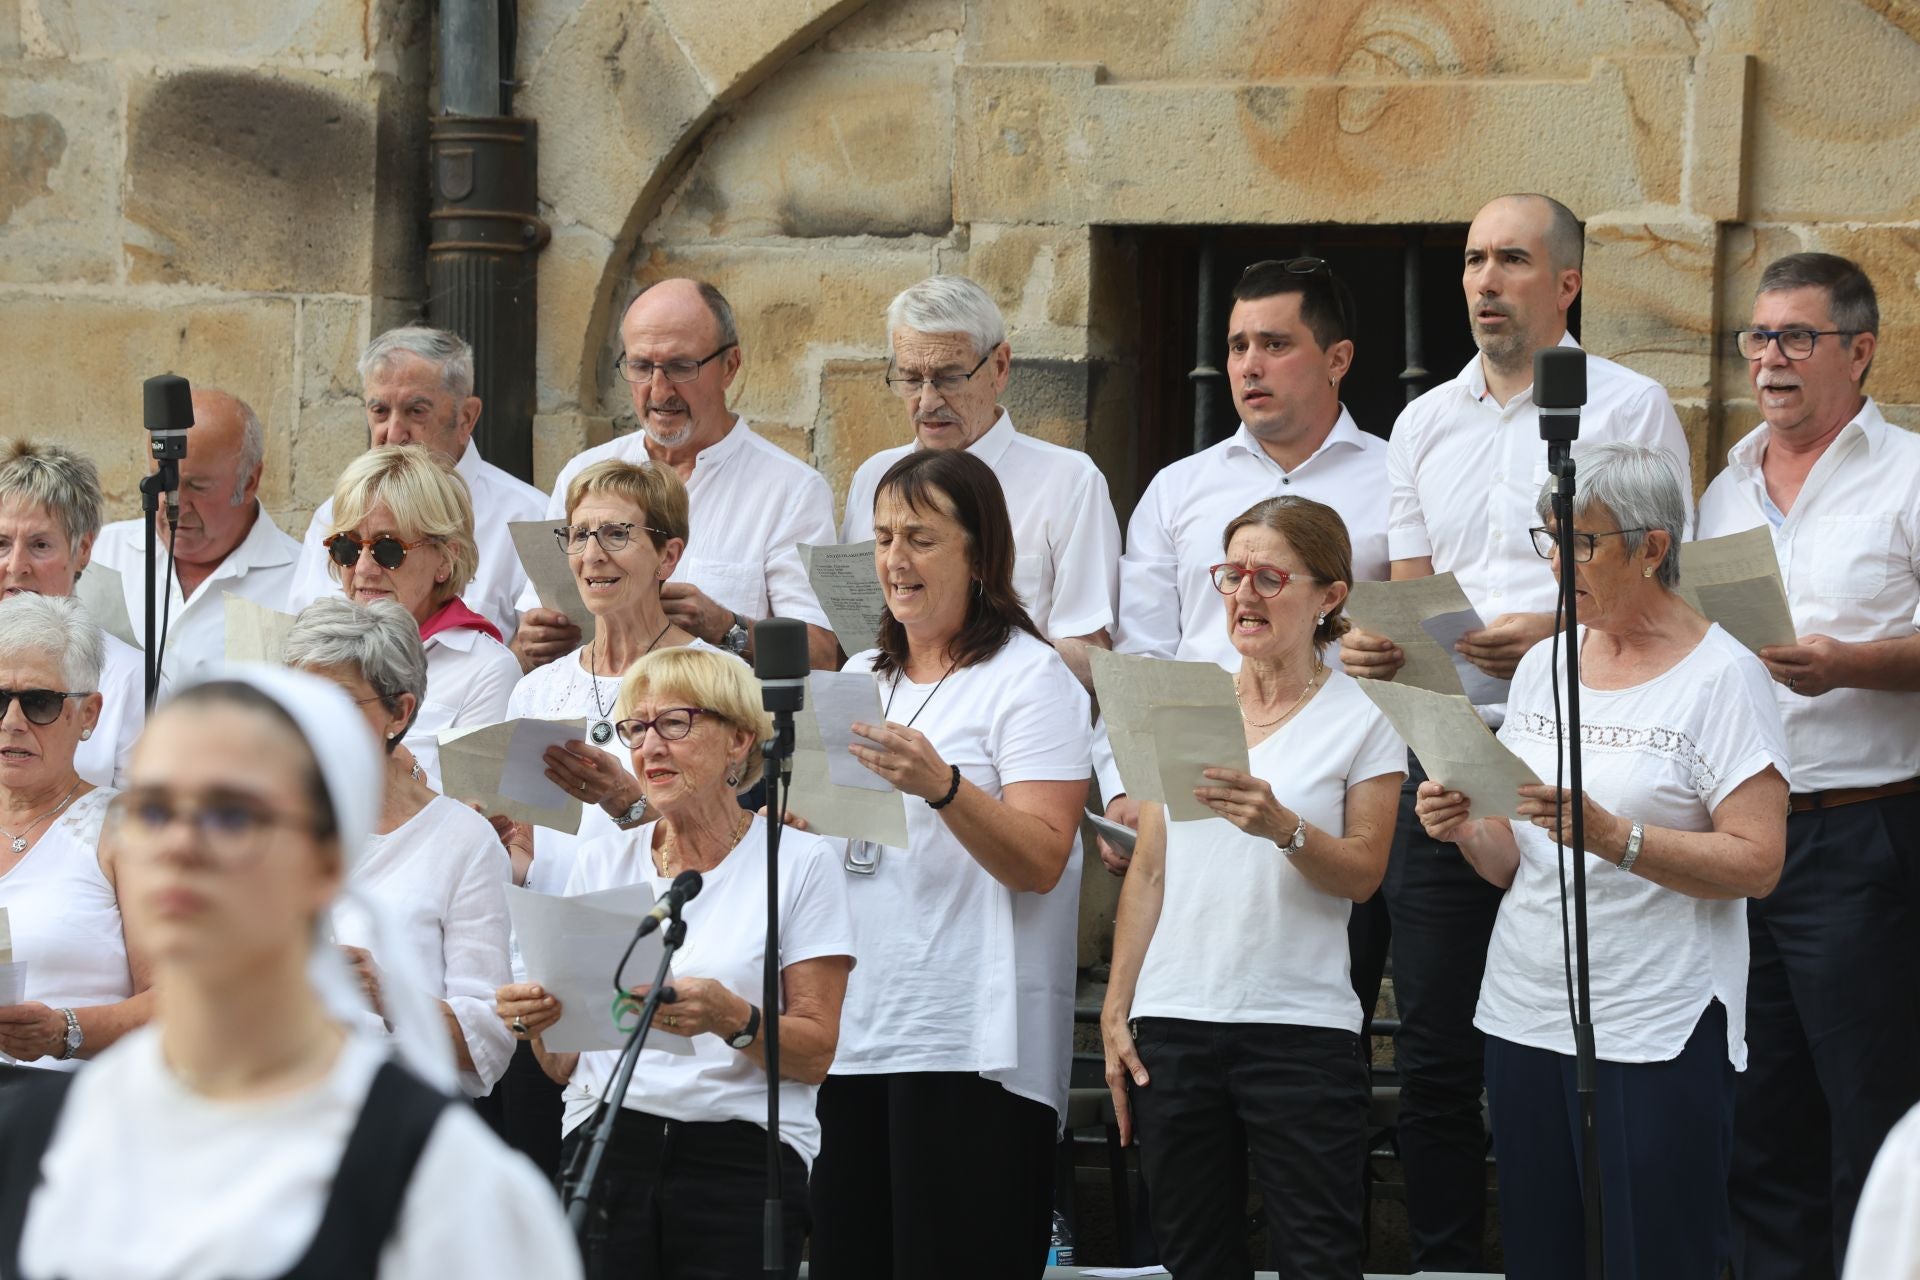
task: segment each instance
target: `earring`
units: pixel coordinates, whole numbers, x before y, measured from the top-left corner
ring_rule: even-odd
[[[1327,616],[1326,612],[1323,610],[1319,612],[1317,619],[1317,625],[1322,625],[1325,623]]]
[[[726,776],[726,784],[730,787],[737,787],[742,776],[740,767],[736,764],[729,767]]]
[[[1643,578],[1651,578],[1655,572],[1655,566],[1645,566],[1643,569]]]
[[[93,732],[91,728],[83,728],[79,735],[82,740],[89,740],[91,737]]]
[[[975,579],[973,585],[973,593],[976,598],[982,597],[983,592],[983,581],[979,579]]]

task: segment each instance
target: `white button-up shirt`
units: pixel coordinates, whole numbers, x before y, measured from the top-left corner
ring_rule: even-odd
[[[1018,433],[1004,409],[995,424],[967,449],[993,469],[1005,495],[1015,543],[1014,586],[1036,625],[1051,641],[1091,634],[1114,623],[1117,570],[1121,551],[1120,532],[1104,476],[1086,454]],[[850,483],[841,540],[850,543],[873,538],[873,500],[879,480],[894,463],[919,447],[918,441],[878,452],[859,467]]]
[[[1797,632],[1853,643],[1911,637],[1920,626],[1920,437],[1887,423],[1869,398],[1814,465],[1785,519],[1773,526],[1761,467],[1770,431],[1764,424],[1731,448],[1728,465],[1709,486],[1701,501],[1699,524],[1703,539],[1769,525]],[[1796,792],[1877,786],[1920,776],[1920,693],[1840,688],[1809,698],[1774,684],[1788,743]]]
[[[751,621],[772,616],[794,618],[825,629],[830,626],[812,591],[796,548],[799,543],[822,545],[836,542],[830,490],[818,471],[753,432],[738,416],[724,437],[698,454],[686,486],[689,497],[689,535],[687,548],[669,581],[690,583],[722,606]],[[565,522],[567,489],[575,474],[607,458],[638,465],[650,462],[643,431],[635,431],[577,455],[563,467],[545,509],[546,519]],[[521,597],[521,609],[539,607],[530,587]]]
[[[508,529],[508,522],[542,519],[546,498],[540,490],[483,459],[470,439],[455,468],[468,485],[473,512],[478,564],[473,579],[460,594],[469,607],[495,624],[503,636],[511,638],[518,625],[517,601],[527,588],[527,580]],[[300,571],[287,607],[295,614],[315,599],[340,591],[339,581],[329,573],[328,554],[323,541],[332,526],[333,504],[330,497],[316,512],[303,540]]]
[[[177,574],[167,573],[164,538],[160,539],[154,571],[156,626],[166,617],[160,690],[162,694],[226,660],[224,596],[232,593],[274,611],[286,612],[299,568],[300,543],[284,533],[258,504],[251,531],[190,594],[183,596]],[[119,573],[129,620],[135,620],[135,640],[142,639],[145,598],[145,519],[133,519],[105,525],[95,543],[92,560]]]
[[[424,642],[427,673],[426,691],[418,714],[403,740],[436,790],[442,786],[438,760],[438,732],[449,729],[486,726],[504,721],[509,698],[522,673],[518,660],[502,643],[476,629],[453,628],[439,631]]]
[[[1237,672],[1241,659],[1227,635],[1224,599],[1210,582],[1209,567],[1226,560],[1221,539],[1227,524],[1259,501],[1291,494],[1324,503],[1340,515],[1350,533],[1355,580],[1383,580],[1387,575],[1387,442],[1361,431],[1344,407],[1320,448],[1289,472],[1276,464],[1245,424],[1229,439],[1166,467],[1153,479],[1132,516],[1120,572],[1119,650],[1181,660],[1210,661]]]

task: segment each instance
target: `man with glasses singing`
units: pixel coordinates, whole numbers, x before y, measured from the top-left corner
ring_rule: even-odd
[[[1759,651],[1774,679],[1792,764],[1785,867],[1773,894],[1749,903],[1748,1068],[1738,1085],[1733,1173],[1734,1267],[1741,1280],[1837,1276],[1862,1182],[1887,1131],[1920,1096],[1920,749],[1920,438],[1887,422],[1862,387],[1875,353],[1879,318],[1874,286],[1855,263],[1829,254],[1799,253],[1776,260],[1762,273],[1749,327],[1735,334],[1764,423],[1734,445],[1700,504],[1701,537],[1769,528],[1799,636],[1798,643]]]
[[[818,471],[757,434],[727,406],[727,394],[742,366],[742,349],[732,309],[718,289],[705,282],[673,277],[642,289],[623,315],[618,370],[628,386],[640,429],[577,455],[561,470],[546,508],[546,518],[565,523],[568,485],[582,469],[604,459],[671,466],[687,486],[691,529],[684,555],[661,591],[669,620],[700,639],[746,658],[751,656],[753,622],[769,616],[796,618],[808,623],[810,659],[815,667],[837,669],[835,638],[807,580],[796,546],[830,544],[835,538],[830,491]],[[511,648],[529,670],[572,652],[579,644],[579,628],[562,613],[539,608],[529,588],[520,601],[527,613]]]
[[[1583,230],[1569,209],[1544,195],[1497,197],[1475,215],[1464,252],[1463,288],[1478,354],[1456,378],[1427,391],[1400,413],[1389,445],[1391,577],[1398,580],[1451,571],[1487,626],[1462,638],[1458,652],[1493,678],[1509,679],[1523,654],[1554,628],[1555,579],[1529,538],[1548,465],[1531,392],[1534,351],[1557,344],[1577,348],[1565,320],[1582,284]],[[1466,864],[1455,846],[1426,838],[1412,808],[1424,771],[1411,759],[1394,846],[1381,894],[1355,909],[1352,925],[1355,985],[1370,1013],[1390,940],[1400,1030],[1395,1047],[1403,1082],[1397,1140],[1405,1171],[1414,1271],[1473,1271],[1481,1266],[1487,1139],[1482,1119],[1483,1040],[1473,1023],[1489,939],[1502,893]],[[1590,353],[1586,359],[1587,395],[1575,455],[1600,442],[1626,441],[1668,451],[1687,494],[1691,494],[1688,444],[1666,393],[1656,382]],[[1356,629],[1343,639],[1341,662],[1354,677],[1392,679],[1405,657],[1385,639]],[[1503,723],[1503,703],[1479,708],[1490,727]]]
[[[1092,687],[1085,648],[1110,648],[1121,537],[1104,476],[1084,452],[1062,447],[1019,432],[998,400],[1009,382],[1011,354],[1002,314],[990,295],[973,280],[941,274],[911,286],[892,299],[886,318],[891,358],[887,381],[904,403],[913,441],[875,454],[859,466],[849,487],[841,541],[856,542],[872,538],[874,494],[878,481],[899,458],[916,449],[963,449],[987,463],[1001,483],[1013,528],[1016,554],[1012,582],[1031,618],[1083,684]],[[844,637],[849,653],[872,647],[873,637]]]
[[[419,444],[449,460],[466,483],[472,499],[478,565],[462,599],[506,636],[514,634],[518,616],[516,602],[528,584],[508,530],[508,522],[541,519],[546,504],[543,492],[483,459],[471,438],[483,407],[474,391],[474,356],[470,345],[447,330],[410,326],[387,331],[368,344],[358,364],[372,446]],[[304,536],[299,572],[287,608],[294,614],[319,597],[338,594],[338,583],[329,575],[324,537],[333,524],[330,497],[316,512]]]

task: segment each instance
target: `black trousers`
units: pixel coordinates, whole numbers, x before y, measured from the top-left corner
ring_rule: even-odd
[[[1133,1088],[1131,1099],[1159,1258],[1176,1278],[1252,1277],[1245,1213],[1249,1157],[1265,1203],[1270,1262],[1282,1276],[1308,1280],[1359,1280],[1365,1248],[1362,1225],[1363,1171],[1369,1088],[1356,1037],[1347,1031],[1294,1025],[1226,1024],[1142,1017],[1135,1024],[1136,1044],[1150,1083]]]
[[[973,1073],[940,1072],[861,1076],[830,1075],[817,1096],[823,1144],[811,1179],[813,1235],[808,1265],[811,1280],[925,1280],[1038,1277],[1044,1272],[1050,1229],[1057,1120],[1053,1108],[1013,1094]]]
[[[681,1122],[622,1107],[604,1159],[585,1256],[585,1271],[590,1280],[735,1280],[763,1273],[763,1208],[766,1198],[766,1128],[745,1121]],[[783,1240],[787,1277],[797,1277],[807,1225],[807,1172],[799,1153],[782,1144]],[[567,1137],[563,1152],[569,1164],[591,1125],[583,1125]]]
[[[1485,1214],[1487,1132],[1482,1115],[1484,1040],[1473,1024],[1488,946],[1502,893],[1476,873],[1455,845],[1429,840],[1414,813],[1415,790],[1427,776],[1411,754],[1385,881],[1373,900],[1356,905],[1348,926],[1353,979],[1364,1011],[1370,1017],[1377,1003],[1386,954],[1391,950],[1400,1030],[1396,1038],[1396,1059],[1402,1083],[1396,1145],[1404,1168],[1412,1261],[1415,1271],[1471,1271],[1481,1269]]]
[[[531,1159],[551,1181],[558,1178],[564,1110],[562,1087],[544,1073],[529,1042],[519,1042],[503,1076],[487,1096],[473,1100],[474,1106],[502,1140]]]
[[[1715,1000],[1701,1016],[1678,1058],[1663,1062],[1628,1064],[1600,1061],[1595,1074],[1596,1126],[1601,1174],[1607,1280],[1720,1280],[1730,1245],[1726,1189],[1734,1116],[1733,1069],[1727,1055],[1726,1010]],[[1574,1057],[1487,1037],[1485,1067],[1500,1177],[1501,1237],[1509,1280],[1571,1280],[1584,1274],[1585,1241],[1580,1120]]]
[[[1920,794],[1789,815],[1784,873],[1773,895],[1748,904],[1751,956],[1748,996],[1749,1067],[1739,1082],[1732,1182],[1735,1275],[1741,1280],[1828,1280],[1839,1273],[1861,1185],[1887,1131],[1920,1097]]]

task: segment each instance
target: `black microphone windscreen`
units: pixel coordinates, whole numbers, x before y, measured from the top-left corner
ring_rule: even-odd
[[[678,894],[683,903],[697,897],[703,886],[703,877],[698,870],[686,870],[679,874],[671,884],[670,892]]]
[[[773,617],[754,623],[754,673],[761,681],[800,680],[807,678],[810,668],[807,625],[795,619]]]
[[[1584,405],[1587,398],[1586,375],[1586,353],[1578,348],[1557,346],[1537,350],[1534,355],[1533,401],[1541,409],[1576,409]]]
[[[143,385],[145,427],[149,432],[182,431],[192,427],[194,422],[191,399],[191,386],[187,379],[178,375],[164,374],[146,379]]]

